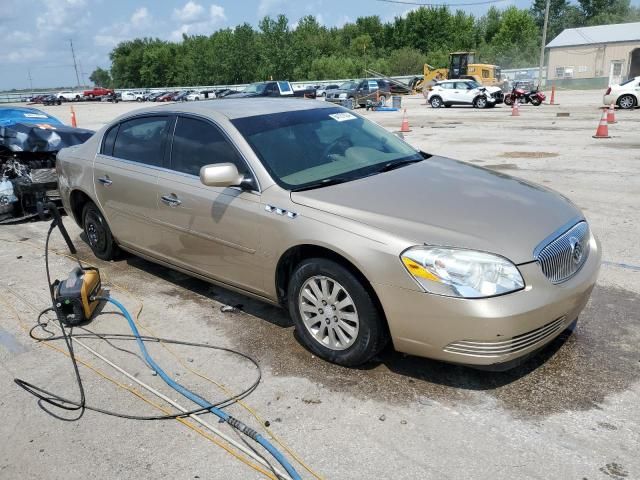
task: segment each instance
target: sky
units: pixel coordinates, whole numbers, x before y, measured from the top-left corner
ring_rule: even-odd
[[[0,91],[15,88],[40,88],[62,86],[72,86],[77,84],[70,44],[72,39],[79,70],[80,84],[88,84],[90,74],[97,67],[110,68],[108,54],[117,43],[124,40],[147,36],[179,41],[183,34],[209,34],[215,30],[247,22],[255,26],[263,16],[284,13],[292,26],[303,16],[313,14],[325,26],[339,26],[355,20],[358,16],[378,15],[384,22],[405,14],[413,7],[405,4],[386,3],[375,0],[95,0],[0,0]],[[504,7],[514,4],[522,8],[530,5],[532,0],[502,0],[495,6]],[[489,5],[466,7],[470,13],[481,14],[488,9]],[[465,3],[471,0],[450,0],[450,3]],[[432,0],[443,3],[447,0]]]

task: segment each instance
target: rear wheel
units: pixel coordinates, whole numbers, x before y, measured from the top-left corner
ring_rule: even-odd
[[[633,108],[636,104],[636,99],[631,95],[622,95],[618,100],[618,104],[620,108],[625,109],[629,109]]]
[[[288,292],[288,306],[300,338],[308,349],[325,360],[345,366],[356,366],[367,361],[384,347],[386,336],[383,319],[371,294],[354,274],[338,263],[322,258],[306,259],[298,265],[290,280]]]
[[[101,212],[94,203],[90,202],[83,208],[83,229],[90,247],[95,256],[103,260],[113,260],[117,255],[119,250],[108,225]]]
[[[542,103],[540,99],[538,97],[534,97],[530,99],[533,106],[538,106]]]
[[[443,102],[441,98],[437,96],[433,96],[430,100],[429,102],[432,108],[440,108],[443,106]]]

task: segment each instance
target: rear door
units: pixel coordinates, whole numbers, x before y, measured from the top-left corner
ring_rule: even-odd
[[[155,216],[157,193],[156,195],[158,168],[162,165],[167,135],[173,117],[166,115],[162,116],[148,115],[126,120],[111,128],[105,135],[101,149],[94,163],[94,186],[99,206],[104,214],[116,239],[120,244],[149,253],[156,251],[160,230],[153,220]]]
[[[157,220],[162,226],[161,240],[162,256],[181,267],[257,293],[264,293],[262,274],[255,254],[259,241],[260,222],[266,214],[260,203],[260,195],[254,178],[255,190],[242,190],[236,187],[225,188],[205,186],[199,181],[200,168],[208,164],[229,162],[237,165],[239,172],[249,176],[253,176],[246,162],[236,148],[217,125],[206,119],[186,115],[178,117],[170,150],[169,165],[158,174],[158,203]]]

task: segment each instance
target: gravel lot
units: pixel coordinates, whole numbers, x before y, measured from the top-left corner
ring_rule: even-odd
[[[272,425],[269,429],[323,478],[461,479],[640,479],[640,300],[640,134],[640,111],[616,111],[618,123],[610,127],[611,139],[592,139],[600,116],[601,91],[560,91],[556,98],[560,106],[523,106],[515,119],[505,107],[479,111],[471,108],[430,109],[421,97],[403,97],[412,131],[404,138],[422,149],[530,180],[561,192],[581,207],[603,244],[604,261],[597,287],[573,334],[566,333],[519,368],[501,373],[484,372],[401,355],[389,349],[362,369],[344,369],[316,359],[296,341],[290,321],[284,312],[131,256],[110,264],[94,258],[69,218],[67,224],[83,258],[99,267],[113,294],[134,313],[144,304],[138,323],[159,336],[205,342],[237,349],[258,359],[263,371],[262,385],[245,401]],[[133,478],[208,479],[265,478],[178,421],[134,422],[87,412],[79,422],[63,422],[52,417],[12,381],[16,376],[71,398],[78,397],[68,357],[28,338],[38,310],[48,306],[42,248],[48,224],[42,222],[0,227],[0,479],[129,479]],[[225,393],[193,370],[236,390],[250,384],[257,372],[247,363],[224,353],[174,346],[182,364],[157,344],[150,351],[166,369],[210,399],[224,398]],[[77,355],[117,382],[120,386],[81,366],[89,404],[124,412],[149,415],[161,413],[122,387],[133,383],[78,347]],[[135,103],[86,103],[74,105],[80,126],[96,129],[120,114],[142,106]],[[147,383],[175,398],[138,357],[95,340],[85,341]],[[87,327],[96,332],[127,332],[126,322],[109,307]],[[400,128],[401,113],[362,112],[393,131]],[[52,275],[62,277],[74,266],[66,256],[52,255]],[[237,404],[228,410],[259,430],[261,424]],[[42,108],[68,122],[68,105]],[[236,312],[221,312],[221,305],[242,305]],[[63,242],[56,234],[52,248],[64,252]],[[117,343],[118,347],[136,351],[133,344]],[[304,478],[314,477],[302,467],[297,468]]]

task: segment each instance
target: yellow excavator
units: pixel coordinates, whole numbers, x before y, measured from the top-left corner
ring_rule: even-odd
[[[424,64],[423,78],[418,78],[412,85],[414,90],[419,92],[441,80],[462,78],[463,79],[472,79],[485,86],[503,86],[503,82],[501,78],[501,70],[499,66],[488,64],[474,63],[475,59],[475,52],[452,52],[449,56],[449,68],[435,68],[428,64]]]

